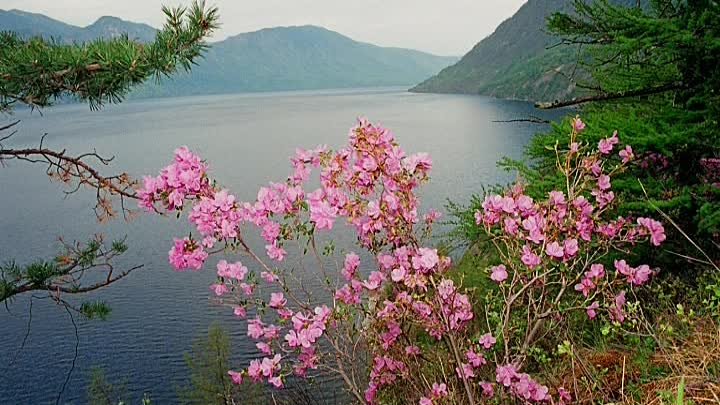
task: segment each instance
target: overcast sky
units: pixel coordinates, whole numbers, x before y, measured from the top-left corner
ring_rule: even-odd
[[[222,27],[214,39],[220,39],[240,33],[268,27],[279,26],[313,24],[337,31],[354,39],[379,45],[412,48],[443,55],[461,55],[468,51],[474,44],[492,32],[498,24],[512,15],[527,0],[208,0],[220,8]],[[160,5],[190,4],[189,0],[0,0],[0,9],[17,9],[41,13],[74,25],[87,26],[103,15],[111,15],[137,22],[143,22],[159,28],[163,21]]]

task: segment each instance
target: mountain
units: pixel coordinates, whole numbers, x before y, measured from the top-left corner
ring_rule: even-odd
[[[209,50],[204,60],[188,74],[180,74],[164,81],[171,84],[170,88],[183,88],[183,94],[259,91],[266,91],[406,85],[413,85],[427,77],[427,73],[432,74],[458,60],[453,57],[441,57],[413,50],[381,47],[356,41],[335,32],[317,26],[296,26],[271,28],[238,35],[214,44]],[[161,95],[166,86],[153,86],[149,90]]]
[[[44,15],[17,10],[0,11],[0,31],[13,31],[25,38],[40,36],[57,40],[66,43],[91,41],[100,38],[111,39],[126,34],[131,38],[144,42],[148,42],[154,39],[156,32],[154,28],[148,25],[130,22],[114,17],[107,16],[99,18],[96,22],[86,27],[79,27],[55,20]]]
[[[552,47],[560,41],[546,32],[546,20],[553,12],[569,12],[573,11],[572,0],[529,0],[510,18],[500,24],[492,34],[478,43],[455,64],[444,69],[438,74],[424,81],[410,90],[416,92],[481,94],[495,97],[539,101],[563,99],[582,92],[567,78],[578,73],[576,69],[577,49],[564,46]],[[611,2],[627,6],[634,6],[638,0],[611,0]]]
[[[134,97],[145,97],[246,92],[413,85],[457,61],[456,57],[438,56],[414,50],[384,47],[356,41],[338,33],[317,26],[294,26],[270,28],[238,35],[213,43],[204,58],[188,73],[181,73],[158,83],[146,83],[134,92]],[[83,42],[101,38],[111,38],[126,34],[143,42],[151,42],[157,31],[148,25],[129,22],[115,17],[103,17],[87,27],[69,25],[42,15],[15,10],[6,11],[0,10],[0,30],[14,31],[24,37],[39,36],[50,37],[63,42]]]

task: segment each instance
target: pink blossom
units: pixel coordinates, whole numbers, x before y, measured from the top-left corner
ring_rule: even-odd
[[[580,118],[576,116],[572,121],[572,125],[575,132],[578,133],[582,132],[585,128],[585,124]]]
[[[607,175],[603,174],[598,177],[598,181],[597,181],[599,189],[604,191],[610,189],[611,187],[610,177]]]
[[[475,377],[475,374],[473,368],[470,364],[466,363],[462,363],[460,367],[456,367],[456,372],[459,378],[466,380],[467,380],[471,379]]]
[[[503,366],[498,366],[496,369],[496,381],[506,387],[509,387],[511,384],[513,379],[517,376],[517,372],[515,366],[511,365],[507,365]]]
[[[240,372],[238,372],[230,370],[229,372],[228,370],[228,375],[230,376],[233,383],[237,385],[238,385],[242,384],[243,378],[243,374]]]
[[[245,307],[240,306],[236,306],[233,310],[235,316],[237,316],[241,318],[245,318],[246,316],[246,311]]]
[[[176,239],[173,247],[169,252],[169,261],[174,268],[179,271],[189,269],[198,270],[201,268],[208,256],[204,249],[194,241],[187,237],[183,239]]]
[[[614,301],[614,305],[610,307],[610,316],[611,320],[619,323],[623,323],[626,317],[624,311],[624,307],[626,303],[626,294],[624,290],[615,297]]]
[[[563,258],[565,254],[564,252],[564,248],[556,241],[555,241],[546,245],[545,250],[546,254],[551,257],[556,258]]]
[[[563,248],[564,252],[564,256],[567,258],[572,258],[576,256],[579,250],[578,242],[577,239],[572,238],[570,239],[566,239],[564,242]]]
[[[604,139],[600,140],[598,145],[598,149],[602,154],[606,155],[610,153],[615,145],[619,142],[616,130],[611,137]]]
[[[596,288],[596,286],[591,279],[587,278],[583,278],[579,284],[575,285],[575,287],[574,287],[576,291],[582,292],[583,296],[588,297],[592,291]]]
[[[437,254],[437,249],[421,248],[418,251],[418,256],[414,256],[412,259],[413,264],[413,268],[420,270],[430,270],[436,267],[439,262],[439,258]]]
[[[283,248],[278,246],[276,242],[272,244],[266,245],[266,249],[268,256],[269,257],[274,260],[279,261],[283,261],[287,253],[286,252]]]
[[[527,245],[523,246],[521,261],[531,269],[533,269],[540,265],[541,261],[539,256],[532,252],[531,248]]]
[[[473,350],[468,350],[466,353],[466,357],[468,361],[473,368],[478,368],[487,363],[487,362],[483,355],[477,353]]]
[[[599,307],[599,303],[595,300],[591,305],[586,308],[586,312],[589,318],[594,320],[597,315],[596,311]]]
[[[433,383],[432,386],[431,394],[433,398],[438,399],[443,398],[448,396],[449,394],[446,383]]]
[[[626,145],[624,149],[619,152],[619,156],[622,158],[622,162],[626,164],[627,163],[631,161],[634,157],[634,154],[632,149],[630,145]]]
[[[663,225],[658,221],[648,218],[638,218],[637,223],[641,226],[645,228],[650,234],[651,242],[654,246],[660,246],[666,239],[665,231]]]
[[[279,277],[273,273],[269,272],[263,271],[260,275],[262,279],[266,281],[268,283],[273,283],[279,281]]]
[[[495,266],[491,268],[492,272],[490,278],[494,281],[498,283],[502,283],[504,281],[508,278],[508,273],[505,266],[501,264],[502,265]]]
[[[480,383],[480,387],[482,388],[482,395],[488,398],[490,398],[494,396],[494,388],[492,383],[484,381]]]
[[[378,271],[372,271],[367,281],[362,284],[369,290],[375,290],[379,288],[385,280],[386,276],[382,273]]]
[[[271,298],[269,304],[270,307],[276,309],[283,309],[287,303],[287,300],[282,292],[277,292],[279,293],[271,293]]]
[[[420,354],[421,352],[420,348],[414,345],[410,346],[407,346],[405,349],[405,354],[409,355],[410,356],[416,356]]]
[[[489,333],[485,333],[487,334],[482,335],[479,340],[479,344],[481,345],[486,349],[490,349],[496,343],[496,339]]]
[[[229,291],[228,287],[224,284],[213,284],[212,286],[211,284],[211,289],[215,294],[217,296],[221,296],[225,294]]]

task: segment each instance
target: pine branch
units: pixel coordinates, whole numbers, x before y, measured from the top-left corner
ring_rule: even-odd
[[[202,2],[196,2],[189,8],[164,9],[167,19],[165,26],[157,33],[154,43],[142,44],[125,37],[109,40],[98,40],[84,44],[63,44],[40,38],[25,40],[12,33],[0,33],[0,90],[0,109],[11,109],[16,101],[34,107],[47,107],[54,100],[69,97],[88,102],[92,108],[98,108],[103,104],[120,102],[131,89],[151,77],[169,76],[181,70],[187,70],[200,59],[208,46],[205,41],[218,26],[217,7],[208,7]]]

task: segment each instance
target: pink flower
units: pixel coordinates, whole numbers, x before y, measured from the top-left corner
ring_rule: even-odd
[[[331,206],[327,200],[309,198],[308,202],[310,209],[310,219],[314,222],[317,229],[325,229],[332,230],[334,220],[337,216],[337,209]]]
[[[424,219],[426,223],[432,223],[436,222],[439,218],[441,218],[442,214],[436,210],[432,209],[425,214]]]
[[[180,271],[188,269],[199,270],[209,255],[204,250],[202,246],[199,245],[193,240],[187,237],[183,239],[176,239],[173,247],[169,252],[169,261],[176,270]]]
[[[567,258],[571,258],[575,256],[578,252],[579,250],[578,243],[577,239],[571,238],[573,239],[568,239],[564,241],[564,246],[563,248],[565,257]]]
[[[437,253],[437,249],[422,248],[418,249],[418,256],[412,257],[413,267],[417,270],[430,270],[436,267],[439,262],[439,258]]]
[[[433,401],[429,398],[425,397],[421,397],[419,401],[419,405],[433,405]]]
[[[560,259],[564,257],[564,248],[556,241],[555,241],[546,245],[545,251],[547,255],[551,257]]]
[[[599,303],[595,300],[591,305],[586,308],[586,312],[589,318],[591,319],[595,319],[597,315],[596,311],[599,307]]]
[[[269,272],[263,271],[260,275],[262,279],[266,281],[268,283],[273,283],[279,281],[279,277],[273,273]]]
[[[271,293],[271,298],[269,304],[270,307],[276,309],[283,309],[287,303],[287,300],[282,292],[277,292],[279,293]]]
[[[245,307],[240,306],[236,306],[233,310],[235,316],[237,316],[241,318],[245,318],[246,316],[246,311]]]
[[[558,389],[558,394],[560,401],[558,402],[562,405],[566,405],[571,403],[572,401],[572,396],[565,388],[561,387],[559,388]]]
[[[496,369],[496,381],[506,387],[509,387],[511,384],[513,379],[517,377],[517,372],[515,366],[510,364],[503,366],[498,366]]]
[[[614,300],[614,305],[610,307],[610,312],[609,310],[611,320],[619,323],[623,323],[626,317],[624,311],[624,307],[626,303],[626,295],[625,291],[623,291],[617,295]]]
[[[431,393],[432,397],[438,399],[443,398],[448,396],[449,394],[446,383],[433,383]]]
[[[649,232],[652,245],[656,246],[660,246],[666,239],[665,231],[663,225],[658,221],[654,220],[650,218],[638,218],[637,223]]]
[[[599,189],[604,191],[610,189],[611,187],[610,176],[604,174],[598,177],[598,185]]]
[[[600,140],[598,145],[598,149],[602,154],[606,155],[610,153],[615,145],[619,142],[617,135],[617,131],[615,131],[611,137],[604,139]]]
[[[237,385],[238,385],[242,384],[243,378],[243,374],[240,372],[238,372],[230,370],[229,372],[228,370],[228,375],[230,376],[233,383]]]
[[[521,257],[521,261],[527,266],[531,269],[533,269],[540,265],[541,261],[539,256],[532,252],[531,248],[526,244],[523,248],[523,253]]]
[[[272,385],[277,388],[282,388],[283,386],[283,382],[281,376],[276,376],[268,379],[268,383]]]
[[[626,145],[625,149],[624,149],[619,152],[619,156],[622,158],[622,162],[624,163],[628,163],[629,162],[634,158],[634,154],[632,149],[630,145]]]
[[[269,257],[274,260],[279,261],[283,261],[286,255],[287,254],[285,250],[277,245],[277,243],[273,243],[273,244],[266,245],[266,249],[268,256]]]
[[[577,116],[572,120],[572,125],[575,132],[578,133],[582,132],[585,128],[586,127],[584,122]]]
[[[471,349],[466,352],[466,357],[468,361],[473,368],[478,368],[487,363],[486,359],[484,358],[482,354],[479,354],[475,352],[475,351]]]
[[[405,353],[410,356],[416,356],[420,354],[421,352],[420,348],[416,346],[412,345],[414,346],[407,346],[405,349]]]
[[[583,296],[588,297],[592,291],[596,288],[596,286],[593,282],[593,281],[588,278],[583,278],[579,284],[575,285],[575,287],[574,287],[576,291],[582,292]]]
[[[604,266],[601,264],[592,264],[590,269],[591,270],[586,273],[586,277],[596,279],[596,280],[604,278],[605,274]]]
[[[496,339],[489,333],[485,333],[487,334],[482,335],[480,339],[479,340],[479,344],[483,346],[486,349],[490,349],[496,343]]]
[[[220,283],[221,284],[215,284],[211,285],[211,289],[215,294],[217,296],[221,296],[225,294],[229,291],[228,287],[224,284]]]
[[[508,273],[505,266],[501,264],[502,265],[495,266],[491,268],[492,272],[490,278],[494,281],[498,283],[502,283],[504,281],[508,278]]]
[[[475,374],[473,368],[470,364],[466,363],[462,363],[460,367],[456,367],[456,372],[459,378],[466,380],[467,380],[471,379],[475,377]]]
[[[615,267],[618,272],[626,276],[628,283],[635,285],[641,285],[645,284],[653,273],[648,265],[642,265],[636,268],[634,268],[628,265],[625,260],[615,260]]]
[[[490,398],[494,396],[494,388],[492,383],[484,381],[480,383],[480,387],[482,388],[482,395],[486,397]]]
[[[386,276],[382,273],[378,271],[372,271],[367,281],[362,284],[369,290],[375,290],[379,288],[385,280]]]
[[[551,191],[549,194],[549,200],[552,206],[563,206],[566,204],[565,197],[564,193],[560,191]]]
[[[272,349],[271,348],[267,343],[263,342],[259,342],[257,343],[256,344],[256,348],[261,352],[266,355],[270,355],[272,353]]]

